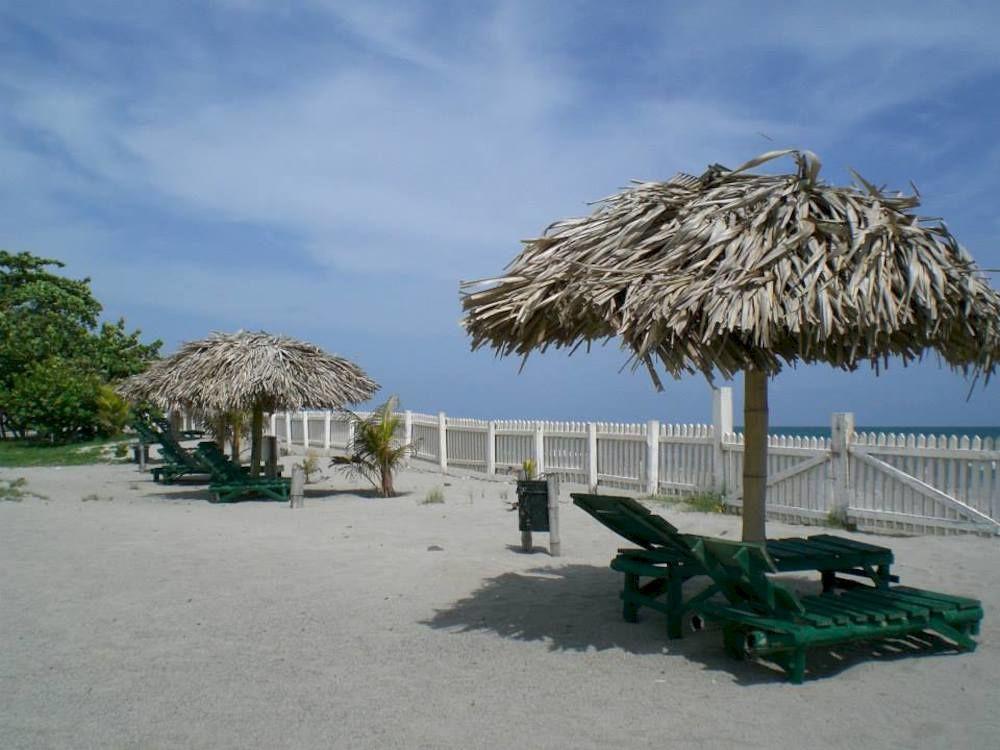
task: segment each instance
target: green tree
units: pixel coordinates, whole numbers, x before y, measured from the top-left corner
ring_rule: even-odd
[[[124,320],[98,325],[102,307],[91,291],[89,279],[71,279],[52,272],[65,267],[62,262],[25,252],[11,253],[0,250],[0,437],[6,436],[8,428],[21,435],[28,431],[63,438],[70,437],[75,429],[81,434],[90,434],[98,430],[96,384],[109,383],[143,370],[148,362],[157,357],[161,342],[142,344],[139,331],[127,332]],[[55,381],[67,387],[78,407],[88,404],[92,411],[89,420],[81,418],[74,407],[31,405],[24,400],[26,394],[33,391],[42,394]],[[24,381],[29,375],[41,379],[37,385]],[[66,417],[65,424],[53,421],[59,413]]]

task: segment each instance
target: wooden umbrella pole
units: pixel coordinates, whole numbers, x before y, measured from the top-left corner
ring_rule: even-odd
[[[743,478],[743,541],[760,542],[765,541],[765,503],[767,472],[767,437],[768,425],[767,374],[751,367],[744,372],[744,455]]]
[[[251,476],[256,477],[260,475],[261,459],[261,455],[263,436],[263,410],[260,404],[255,404],[253,411],[251,439]]]

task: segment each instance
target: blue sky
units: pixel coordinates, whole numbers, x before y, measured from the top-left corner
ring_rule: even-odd
[[[678,170],[699,173],[708,163],[736,164],[771,148],[797,146],[819,153],[827,180],[847,182],[849,166],[881,185],[920,188],[926,216],[941,216],[983,267],[1000,268],[1000,140],[1000,5],[993,3],[811,3],[367,2],[35,2],[0,4],[0,247],[64,259],[72,276],[89,276],[109,318],[122,316],[171,348],[215,330],[259,328],[307,339],[358,362],[409,408],[468,416],[582,419],[704,421],[710,417],[709,388],[699,376],[671,382],[656,394],[644,372],[619,371],[627,358],[615,345],[587,354],[534,356],[520,375],[518,360],[497,360],[488,352],[471,353],[459,323],[458,280],[493,276],[553,219],[587,213],[587,204],[636,179],[665,179]],[[771,388],[772,424],[827,424],[831,411],[854,411],[860,424],[1000,424],[1000,383],[975,391],[931,357],[916,367],[893,364],[883,377],[805,366],[778,375]]]

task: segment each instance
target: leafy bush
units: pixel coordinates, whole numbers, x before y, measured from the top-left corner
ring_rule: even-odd
[[[96,403],[96,430],[99,435],[110,436],[121,433],[129,421],[130,416],[128,403],[118,395],[109,384],[101,384],[98,388]]]
[[[93,435],[96,430],[100,382],[96,375],[81,370],[74,364],[57,357],[53,357],[28,366],[23,372],[15,375],[4,406],[10,422],[33,430],[40,436],[58,442]]]

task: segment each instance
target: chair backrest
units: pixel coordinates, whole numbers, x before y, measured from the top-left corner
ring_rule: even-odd
[[[604,525],[626,539],[646,549],[665,547],[678,551],[690,557],[689,541],[677,529],[665,519],[653,513],[643,505],[630,497],[580,493],[570,493],[574,503]]]
[[[239,468],[227,458],[215,442],[209,441],[203,441],[198,444],[195,453],[209,468],[214,477],[226,481],[241,481],[246,479]]]
[[[160,442],[160,435],[147,421],[137,416],[132,422],[131,425],[139,435],[142,441],[147,443],[154,444]]]
[[[804,613],[803,605],[790,590],[768,578],[767,574],[778,572],[763,543],[749,543],[702,537],[688,537],[692,553],[731,604],[750,608],[757,613],[778,619],[788,619],[794,615]]]

